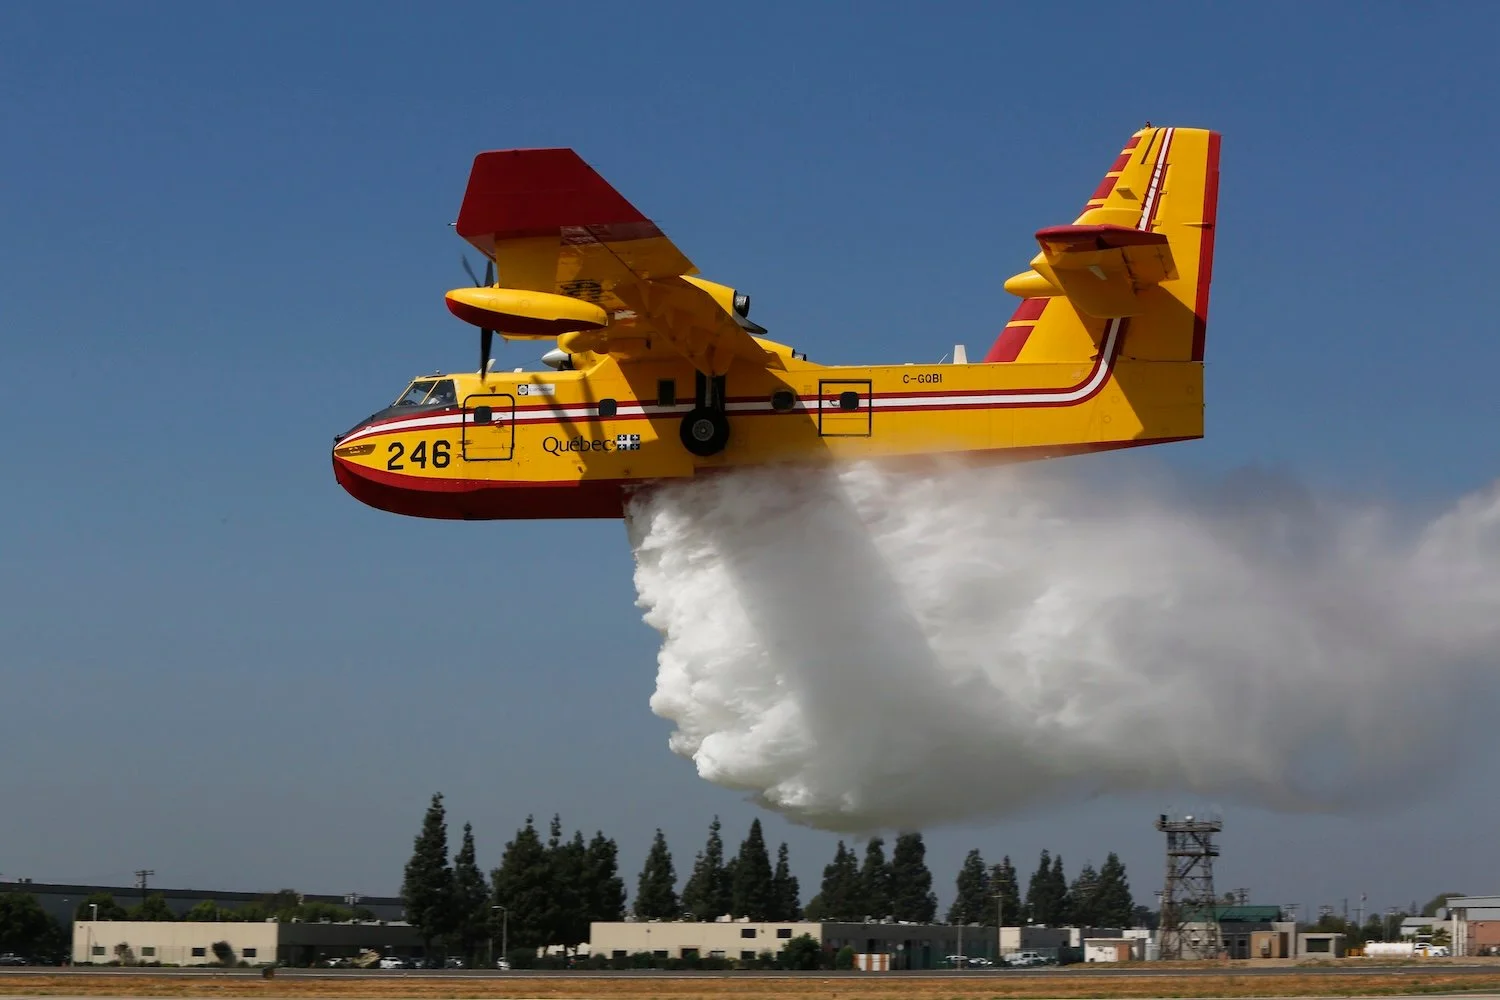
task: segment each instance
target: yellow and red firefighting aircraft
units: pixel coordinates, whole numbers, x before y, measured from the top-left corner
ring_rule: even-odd
[[[706,280],[662,232],[569,148],[483,152],[474,160],[456,231],[488,258],[486,280],[447,292],[448,310],[481,330],[480,370],[416,378],[395,402],[337,438],[332,452],[336,477],[349,493],[370,506],[406,515],[458,519],[621,517],[627,491],[636,484],[758,464],[960,454],[986,461],[1023,460],[1199,438],[1203,433],[1203,352],[1214,244],[1220,138],[1214,131],[1148,125],[1132,135],[1074,222],[1037,231],[1040,252],[1003,287],[1022,300],[980,363],[970,363],[960,345],[951,363],[827,367],[772,339],[748,318],[748,296]],[[542,371],[496,372],[490,358],[494,332],[509,340],[553,341]]]

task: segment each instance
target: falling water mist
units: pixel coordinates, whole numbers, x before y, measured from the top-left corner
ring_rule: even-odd
[[[1359,808],[1413,790],[1440,766],[1455,725],[1489,689],[1500,650],[1500,490],[1470,496],[1428,524],[1402,525],[1383,511],[1324,502],[1273,476],[1250,476],[1203,491],[1165,480],[1089,483],[1070,466],[1048,464],[914,474],[856,465],[824,470],[755,469],[663,486],[632,500],[628,521],[640,607],[663,638],[652,710],[675,725],[669,744],[711,782],[740,790],[799,823],[852,832],[1006,816],[1040,804],[1111,792],[1192,793],[1291,811]],[[973,776],[954,795],[953,775]]]

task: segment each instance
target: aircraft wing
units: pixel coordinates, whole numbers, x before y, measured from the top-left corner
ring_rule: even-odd
[[[698,269],[665,235],[570,148],[491,151],[476,155],[456,226],[459,235],[495,262],[497,282],[503,287],[550,292],[590,301],[602,307],[617,323],[658,332],[705,374],[722,374],[735,359],[765,366],[768,354],[707,289],[689,279]]]

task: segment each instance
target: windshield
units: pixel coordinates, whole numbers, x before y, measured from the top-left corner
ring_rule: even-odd
[[[397,406],[436,405],[450,405],[456,403],[456,394],[453,381],[449,379],[436,379],[429,378],[414,380],[392,405]]]

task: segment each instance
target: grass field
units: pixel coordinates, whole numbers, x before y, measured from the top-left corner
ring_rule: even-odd
[[[1008,978],[1004,973],[975,977],[909,977],[869,974],[772,978],[729,974],[723,977],[675,978],[498,977],[447,979],[417,976],[297,978],[236,974],[180,976],[156,975],[0,975],[0,996],[76,996],[306,998],[469,1000],[476,998],[663,998],[667,1000],[804,1000],[982,1000],[986,998],[1037,998],[1318,997],[1457,992],[1500,992],[1500,973],[1458,973],[1435,970],[1387,975],[1289,972],[1273,976],[1222,975],[1117,977],[1067,973],[1054,976]]]

